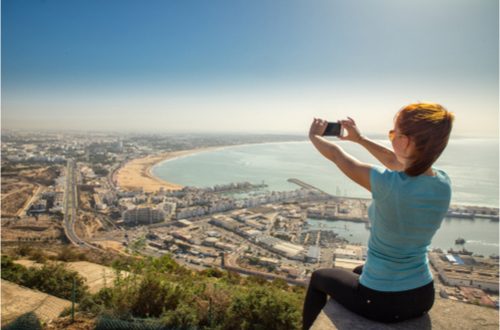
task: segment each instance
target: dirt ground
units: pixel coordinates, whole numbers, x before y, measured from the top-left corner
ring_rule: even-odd
[[[97,244],[100,248],[107,250],[111,250],[121,254],[124,254],[125,252],[125,248],[120,242],[109,240],[104,240],[102,241],[94,241],[93,243]]]
[[[17,242],[8,242],[2,241],[1,247],[2,255],[8,255],[15,259],[30,259],[34,260],[33,254],[39,254],[36,252],[41,252],[48,259],[57,259],[61,253],[65,251],[65,255],[70,258],[71,261],[81,261],[83,260],[103,265],[111,265],[112,262],[119,259],[122,260],[126,260],[131,257],[124,253],[118,253],[111,249],[105,251],[93,249],[82,248],[58,241],[54,241],[46,242],[42,241],[24,242],[20,244]],[[27,254],[19,254],[19,248],[28,245],[32,247],[32,251],[28,251]],[[96,241],[97,245],[101,243],[101,241]]]
[[[1,218],[20,216],[20,211],[27,205],[25,205],[33,196],[39,186],[47,186],[53,184],[53,182],[60,174],[60,166],[30,166],[17,165],[13,166],[9,166],[8,172],[2,170],[1,197],[2,204],[1,207]]]
[[[85,239],[89,239],[93,237],[96,232],[103,229],[104,227],[99,218],[94,215],[93,213],[89,212],[80,211],[78,217],[78,221],[75,227],[76,233],[81,237]]]
[[[74,322],[72,321],[70,316],[57,319],[49,322],[44,328],[46,330],[58,330],[62,329],[67,330],[94,330],[96,326],[96,322],[95,318],[87,317],[76,312]]]
[[[51,218],[47,215],[40,215],[37,217],[26,216],[19,219],[2,220],[2,224],[1,237],[2,241],[35,240],[39,241],[48,240],[57,240],[64,236],[62,225],[56,220]]]
[[[47,322],[58,317],[64,309],[71,306],[71,302],[70,301],[59,298],[34,290],[32,290],[2,279],[1,282],[1,307],[2,325],[5,325],[21,315],[28,312],[33,311],[41,321]]]
[[[36,190],[37,186],[33,184],[27,183],[23,183],[17,182],[10,187],[4,187],[4,183],[2,181],[2,191],[6,190],[6,193],[2,193],[1,199],[2,203],[1,208],[1,218],[9,217],[13,217],[17,216],[20,210],[24,207],[26,202],[31,198]]]

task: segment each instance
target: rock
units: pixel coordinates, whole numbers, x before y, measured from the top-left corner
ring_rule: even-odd
[[[486,329],[499,330],[499,311],[489,307],[483,307],[436,297],[434,305],[430,312],[424,316],[419,318],[397,323],[385,324],[369,320],[348,310],[334,300],[330,299],[325,306],[313,325],[310,330],[364,330],[368,329],[373,330],[394,330],[398,329],[411,330],[423,330],[427,329],[438,330],[447,330],[451,329],[455,330]]]

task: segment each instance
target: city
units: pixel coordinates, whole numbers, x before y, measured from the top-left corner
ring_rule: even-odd
[[[82,249],[107,251],[124,255],[160,256],[164,254],[172,255],[176,261],[192,269],[221,268],[247,275],[254,275],[269,279],[282,279],[294,285],[306,286],[310,275],[315,269],[333,267],[351,269],[363,263],[366,257],[366,246],[349,242],[331,230],[311,229],[307,219],[317,219],[351,221],[370,226],[366,211],[371,200],[330,195],[296,178],[289,179],[298,189],[279,192],[267,190],[265,183],[228,183],[205,188],[156,186],[156,190],[127,185],[123,172],[132,161],[157,154],[176,153],[202,148],[287,139],[281,136],[243,136],[227,138],[136,136],[128,137],[109,134],[87,136],[80,133],[63,133],[22,134],[4,133],[2,139],[2,246],[14,245],[24,242],[70,243]],[[434,272],[439,281],[438,290],[442,297],[498,308],[498,256],[485,257],[462,251],[444,251],[434,250],[428,255]],[[466,218],[485,218],[498,222],[498,209],[481,207],[451,206],[448,215]],[[148,179],[153,180],[150,174],[146,173]]]
[[[1,328],[53,330],[132,329],[278,330],[393,329],[495,329],[499,327],[500,296],[499,204],[498,1],[194,1],[78,0],[72,1],[2,0],[0,173]]]

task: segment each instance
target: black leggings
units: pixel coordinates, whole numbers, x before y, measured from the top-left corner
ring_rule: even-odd
[[[320,269],[313,272],[308,288],[303,309],[303,330],[309,329],[312,324],[327,302],[327,294],[348,309],[367,318],[382,322],[397,322],[420,316],[430,310],[434,302],[434,288],[433,281],[426,285],[415,289],[397,292],[387,292],[372,290],[360,284],[358,280],[362,270],[362,266],[358,266],[351,272],[341,269]]]

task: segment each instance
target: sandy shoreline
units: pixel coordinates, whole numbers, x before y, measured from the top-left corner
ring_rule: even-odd
[[[133,159],[116,171],[116,183],[118,187],[124,190],[138,190],[142,189],[145,192],[156,192],[162,188],[166,190],[179,190],[183,188],[183,186],[178,184],[160,179],[152,174],[152,168],[157,164],[166,160],[178,157],[206,151],[211,151],[222,148],[224,147],[209,147],[203,148],[169,152],[151,155],[141,158]]]

